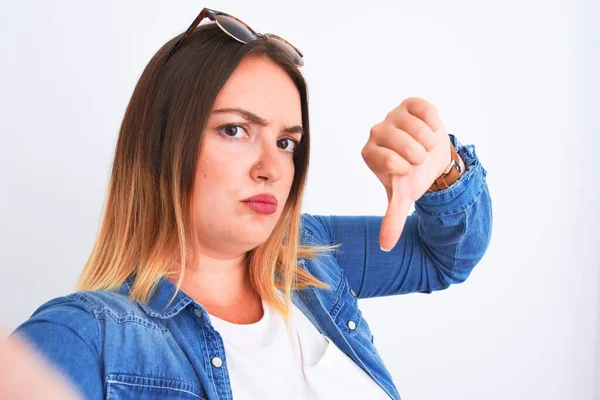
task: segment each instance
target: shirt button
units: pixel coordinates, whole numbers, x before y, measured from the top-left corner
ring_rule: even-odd
[[[214,367],[220,368],[222,365],[222,360],[218,357],[214,357],[211,361]]]
[[[353,297],[356,297],[356,294],[351,288],[350,292]]]
[[[350,330],[354,331],[356,328],[356,323],[354,321],[350,320],[348,323],[348,326]]]
[[[194,309],[194,313],[198,318],[202,318],[202,311],[200,309],[196,308]]]

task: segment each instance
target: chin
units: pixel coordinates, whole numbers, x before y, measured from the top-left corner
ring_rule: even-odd
[[[269,238],[272,233],[274,228],[274,224],[262,223],[246,223],[243,232],[243,236],[250,242],[254,243],[258,245],[265,242]]]

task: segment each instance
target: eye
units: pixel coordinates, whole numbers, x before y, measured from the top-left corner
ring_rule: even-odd
[[[246,131],[246,130],[243,126],[234,124],[228,124],[217,128],[220,134],[224,136],[229,139],[233,139],[242,131],[240,130]]]
[[[217,128],[217,130],[221,136],[222,136],[226,139],[230,140],[243,139],[239,135],[245,132],[249,137],[246,127],[236,124],[226,124]],[[287,152],[294,153],[296,149],[299,144],[299,142],[294,139],[290,138],[282,138],[277,143],[278,147],[282,149]]]
[[[283,147],[281,146],[277,146],[279,147],[286,151],[293,153],[296,149],[299,144],[296,140],[289,138],[284,138],[277,142],[279,143],[283,143]],[[286,140],[288,145],[286,147]]]

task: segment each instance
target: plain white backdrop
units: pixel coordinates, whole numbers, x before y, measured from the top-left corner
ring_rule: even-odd
[[[600,109],[600,30],[592,25],[600,19],[598,1],[452,1],[286,2],[108,1],[3,1],[0,16],[0,269],[0,330],[11,331],[47,299],[70,293],[92,247],[98,229],[118,130],[133,88],[148,60],[167,40],[184,31],[204,6],[234,14],[258,31],[276,33],[298,46],[306,54],[303,71],[309,86],[313,148],[304,211],[315,214],[358,215],[384,215],[387,204],[384,188],[364,163],[359,152],[368,139],[369,129],[407,97],[420,96],[436,105],[449,132],[455,134],[463,144],[474,144],[481,162],[487,170],[494,211],[492,242],[485,256],[466,282],[439,292],[360,300],[359,304],[371,326],[379,350],[404,400],[600,399],[600,345],[600,294],[600,211],[597,114]]]

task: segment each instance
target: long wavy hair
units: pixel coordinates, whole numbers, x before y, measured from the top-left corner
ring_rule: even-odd
[[[77,290],[116,290],[133,273],[135,278],[130,294],[131,299],[146,303],[162,277],[178,276],[177,289],[181,288],[186,268],[196,257],[194,245],[197,239],[192,217],[194,179],[202,134],[215,99],[229,77],[244,57],[253,56],[264,57],[282,68],[294,82],[300,94],[304,134],[294,156],[295,173],[291,190],[281,216],[269,238],[246,254],[246,263],[252,285],[261,298],[289,322],[291,291],[311,286],[329,289],[329,285],[314,277],[298,265],[298,258],[317,258],[320,253],[337,249],[338,245],[300,245],[301,202],[308,170],[310,142],[307,86],[303,76],[284,51],[269,41],[257,40],[244,45],[227,36],[214,23],[198,27],[186,40],[185,44],[170,56],[170,51],[181,35],[170,40],[154,55],[144,70],[134,90],[120,127],[102,219],[92,252],[77,283]],[[278,294],[277,289],[283,290],[283,298]]]

